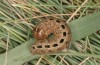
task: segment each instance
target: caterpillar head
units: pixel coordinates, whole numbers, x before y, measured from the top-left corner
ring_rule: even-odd
[[[35,30],[34,31],[33,36],[38,40],[42,40],[46,38],[47,36],[43,30],[37,27],[33,29]]]

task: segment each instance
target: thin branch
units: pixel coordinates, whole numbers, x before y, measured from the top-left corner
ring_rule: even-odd
[[[82,4],[73,14],[67,21],[67,24],[75,15],[82,7],[83,6],[89,1],[87,0],[85,0]]]
[[[78,64],[81,65],[85,62],[85,61],[89,59],[91,57],[88,57],[85,59],[80,63]]]
[[[4,65],[7,65],[7,60],[8,54],[7,56],[8,51],[7,53],[8,49],[8,45],[9,41],[9,33],[8,31],[7,42],[5,55],[5,60]]]

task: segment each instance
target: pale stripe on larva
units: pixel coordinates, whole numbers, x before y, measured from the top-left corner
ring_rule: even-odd
[[[36,26],[36,29],[35,27],[33,34],[34,32],[34,37],[37,41],[33,43],[31,50],[32,54],[35,54],[33,55],[38,54],[42,54],[53,53],[63,50],[63,49],[68,47],[71,40],[71,32],[68,26],[64,20],[62,20],[54,18],[55,19],[51,18],[49,19],[47,19]],[[54,36],[52,39],[48,39],[48,36],[51,34],[55,35]]]

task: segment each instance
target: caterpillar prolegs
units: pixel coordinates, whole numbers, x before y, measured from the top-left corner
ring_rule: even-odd
[[[51,18],[47,19],[44,21],[40,23],[35,27],[37,28],[34,28],[33,37],[34,35],[34,38],[38,41],[34,42],[34,44],[32,46],[31,50],[32,54],[35,54],[33,55],[38,54],[44,54],[53,53],[63,50],[64,48],[68,48],[69,44],[71,40],[71,32],[67,24],[66,25],[66,21],[64,20],[54,18]]]

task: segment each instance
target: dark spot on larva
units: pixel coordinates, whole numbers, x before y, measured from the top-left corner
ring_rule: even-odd
[[[53,44],[53,48],[54,47],[58,46],[58,44]]]
[[[53,20],[53,18],[50,18],[50,20]]]
[[[37,48],[42,48],[42,45],[38,45]]]
[[[50,45],[45,45],[45,48],[50,48]]]
[[[64,39],[62,39],[61,38],[60,43],[63,43]]]
[[[60,23],[60,20],[56,20],[56,22]]]
[[[63,36],[66,36],[66,32],[63,32]]]
[[[35,49],[34,45],[32,48]]]
[[[65,29],[65,26],[63,25],[60,26],[64,29]]]

